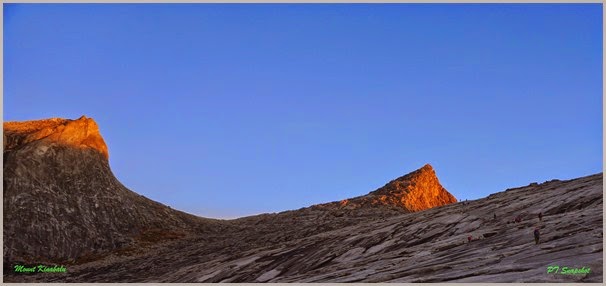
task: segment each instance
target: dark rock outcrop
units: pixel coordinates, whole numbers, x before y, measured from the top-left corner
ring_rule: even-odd
[[[95,122],[91,118],[82,117],[76,120],[54,119],[48,120],[4,123],[4,202],[4,262],[8,263],[17,261],[37,263],[48,262],[74,262],[85,259],[90,259],[113,250],[128,248],[141,241],[150,241],[150,235],[157,239],[182,237],[194,232],[209,231],[217,222],[201,218],[175,210],[130,191],[115,178],[109,167],[107,148]]]

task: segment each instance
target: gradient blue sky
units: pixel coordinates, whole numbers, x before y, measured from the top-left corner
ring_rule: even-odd
[[[134,191],[178,209],[203,216],[225,218],[286,210],[362,195],[428,163],[433,165],[442,184],[459,199],[475,199],[510,188],[557,178],[568,179],[602,172],[602,4],[544,4],[522,5],[488,4],[293,5],[125,4],[4,4],[4,121],[25,120],[53,117],[76,118],[84,114],[96,120],[109,147],[111,168],[122,183]]]

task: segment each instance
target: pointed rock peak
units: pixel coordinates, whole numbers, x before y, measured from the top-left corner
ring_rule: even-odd
[[[427,164],[422,167],[408,174],[391,181],[384,186],[372,192],[366,196],[374,204],[390,205],[404,208],[410,211],[419,211],[456,202],[456,198],[445,189],[440,183],[432,166]]]
[[[402,180],[409,179],[413,177],[424,176],[432,176],[436,178],[437,181],[437,177],[435,172],[433,168],[430,164],[425,164],[425,165],[418,169],[403,176],[396,179],[397,180]]]
[[[433,167],[429,164],[425,164],[424,166],[419,169],[420,170],[424,170],[429,171],[429,170],[433,171]]]
[[[29,143],[34,141],[43,140],[61,143],[80,148],[92,148],[103,154],[108,159],[108,152],[107,147],[99,131],[98,126],[94,120],[83,115],[79,118],[75,120],[56,118],[16,122],[5,122],[3,126],[4,130],[4,149],[9,150]]]

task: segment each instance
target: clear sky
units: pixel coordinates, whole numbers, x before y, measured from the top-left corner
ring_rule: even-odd
[[[178,209],[206,217],[227,218],[293,209],[363,195],[427,163],[432,164],[442,184],[459,199],[474,199],[517,186],[554,179],[569,179],[602,172],[602,4],[465,5],[461,4],[394,4],[386,5],[338,4],[301,5],[117,4],[4,4],[4,121],[25,120],[53,117],[77,118],[84,114],[95,119],[108,146],[112,171],[129,189]]]

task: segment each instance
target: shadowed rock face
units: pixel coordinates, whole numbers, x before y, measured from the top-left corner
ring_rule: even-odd
[[[107,148],[94,121],[84,116],[77,120],[53,119],[38,121],[4,123],[4,202],[4,262],[76,262],[82,259],[90,259],[113,250],[131,247],[142,240],[152,240],[164,237],[173,238],[185,236],[195,231],[208,231],[216,222],[173,210],[166,206],[150,200],[127,189],[113,175],[109,166]]]
[[[54,264],[69,258],[76,258],[67,268],[68,273],[41,273],[33,275],[15,275],[10,268],[4,271],[4,282],[602,282],[603,200],[602,173],[568,181],[551,181],[508,190],[466,203],[458,203],[439,183],[430,165],[392,181],[365,196],[273,214],[265,214],[226,221],[203,219],[179,212],[135,194],[120,184],[112,174],[103,151],[78,139],[58,140],[61,136],[43,136],[28,124],[5,133],[4,172],[4,265],[19,261]],[[592,268],[591,274],[570,276],[547,274],[546,269],[551,265]],[[541,231],[541,244],[535,246],[532,233],[536,227]],[[57,123],[44,121],[38,129],[43,130]],[[507,223],[517,216],[523,218],[521,223]],[[75,132],[85,137],[92,136],[85,132]],[[472,236],[474,241],[467,243],[467,236]],[[536,216],[543,212],[542,221]]]
[[[47,274],[5,277],[5,281],[70,282],[341,282],[603,282],[602,173],[569,181],[552,181],[504,191],[485,198],[464,203],[457,203],[413,213],[390,212],[388,208],[362,208],[345,210],[340,214],[329,208],[314,207],[274,214],[268,214],[228,221],[235,227],[223,232],[184,238],[157,245],[131,255],[114,254],[103,259],[69,267],[67,274]],[[554,265],[573,268],[591,267],[591,273],[580,275],[559,275],[547,273],[547,267]],[[535,226],[541,229],[541,243],[536,246],[532,238]],[[523,217],[520,223],[507,223],[517,216]],[[471,236],[475,239],[468,244],[467,236]],[[542,222],[536,215],[543,212]]]

